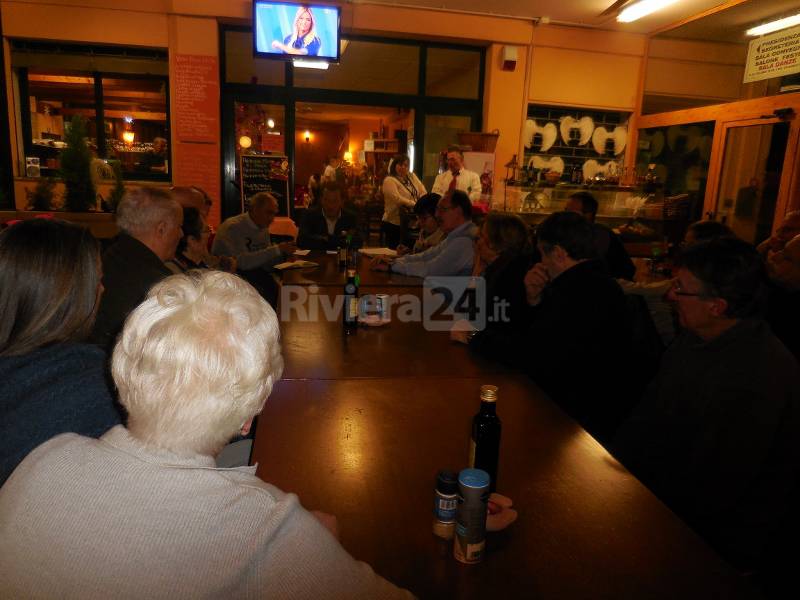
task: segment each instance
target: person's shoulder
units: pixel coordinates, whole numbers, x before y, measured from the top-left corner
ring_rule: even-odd
[[[242,214],[235,215],[228,218],[222,222],[217,230],[217,235],[241,224],[245,219],[247,213],[240,213]]]

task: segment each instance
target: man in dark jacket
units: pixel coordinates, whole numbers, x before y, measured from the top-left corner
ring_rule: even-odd
[[[95,323],[89,341],[110,350],[129,313],[143,300],[150,287],[172,273],[163,262],[174,257],[177,245],[182,236],[183,211],[167,190],[145,186],[128,191],[117,208],[116,221],[121,233],[102,256],[104,293],[101,298]]]
[[[566,201],[565,210],[582,214],[592,225],[594,240],[598,256],[604,260],[612,277],[620,279],[633,280],[636,269],[621,240],[610,228],[595,222],[598,209],[598,202],[590,192],[576,192]]]
[[[323,250],[333,250],[346,244],[349,236],[351,247],[360,247],[361,241],[357,228],[357,218],[353,213],[343,210],[343,200],[341,190],[335,183],[325,181],[322,190],[321,207],[316,209],[308,209],[300,225],[297,246],[304,249]]]
[[[530,311],[525,324],[513,331],[488,329],[472,340],[470,347],[489,357],[497,358],[528,373],[548,395],[601,441],[607,439],[623,419],[633,402],[626,372],[630,351],[630,327],[624,294],[618,284],[608,274],[604,264],[597,259],[591,225],[581,216],[571,212],[552,213],[537,229],[538,248],[543,258],[524,277]]]
[[[716,239],[687,247],[668,298],[675,303],[683,331],[665,353],[660,370],[630,420],[617,432],[613,452],[639,478],[737,568],[749,571],[763,566],[765,554],[771,549],[775,532],[786,528],[789,516],[797,510],[790,499],[800,465],[800,380],[796,361],[761,319],[755,318],[764,288],[764,266],[754,247],[738,239]]]
[[[800,360],[800,303],[800,234],[792,239],[780,250],[772,252],[768,258],[767,263],[770,285],[767,307],[766,319],[774,333],[795,356]]]

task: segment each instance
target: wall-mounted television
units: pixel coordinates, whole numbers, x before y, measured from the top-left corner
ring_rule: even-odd
[[[262,0],[254,0],[253,5],[253,19],[254,53],[257,57],[285,60],[302,59],[333,63],[339,63],[340,16],[340,8],[336,6],[313,4],[303,4]]]

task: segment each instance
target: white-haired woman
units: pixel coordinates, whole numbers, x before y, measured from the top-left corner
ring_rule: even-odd
[[[127,320],[112,357],[112,374],[129,417],[127,428],[119,425],[97,440],[70,434],[60,435],[33,451],[0,491],[0,573],[0,597],[44,597],[90,595],[127,598],[304,598],[327,597],[389,598],[409,596],[348,555],[319,520],[300,506],[297,498],[255,478],[252,469],[219,469],[213,458],[232,436],[248,431],[283,370],[276,313],[249,284],[232,275],[216,271],[193,271],[170,277],[157,284]]]
[[[314,16],[310,7],[306,6],[300,6],[297,11],[294,19],[293,32],[285,37],[283,43],[276,40],[272,42],[272,47],[285,53],[295,55],[318,56],[321,46],[321,41],[316,32],[316,24]]]

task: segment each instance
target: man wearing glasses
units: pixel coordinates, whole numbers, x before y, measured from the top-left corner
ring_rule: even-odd
[[[800,378],[795,360],[758,314],[765,283],[764,265],[754,247],[739,239],[717,239],[688,246],[681,257],[680,269],[667,296],[675,305],[683,331],[664,354],[661,367],[633,416],[619,429],[614,452],[626,466],[736,567],[747,572],[760,568],[773,541],[770,534],[781,529],[789,513],[790,492],[800,465],[797,434],[800,429]]]
[[[375,270],[396,272],[401,274],[421,277],[432,276],[468,276],[472,272],[474,252],[474,241],[477,236],[477,229],[471,220],[472,206],[467,193],[457,190],[442,197],[437,204],[436,217],[440,228],[446,236],[441,243],[421,253],[401,257],[391,262],[384,260],[374,260],[371,267]]]

